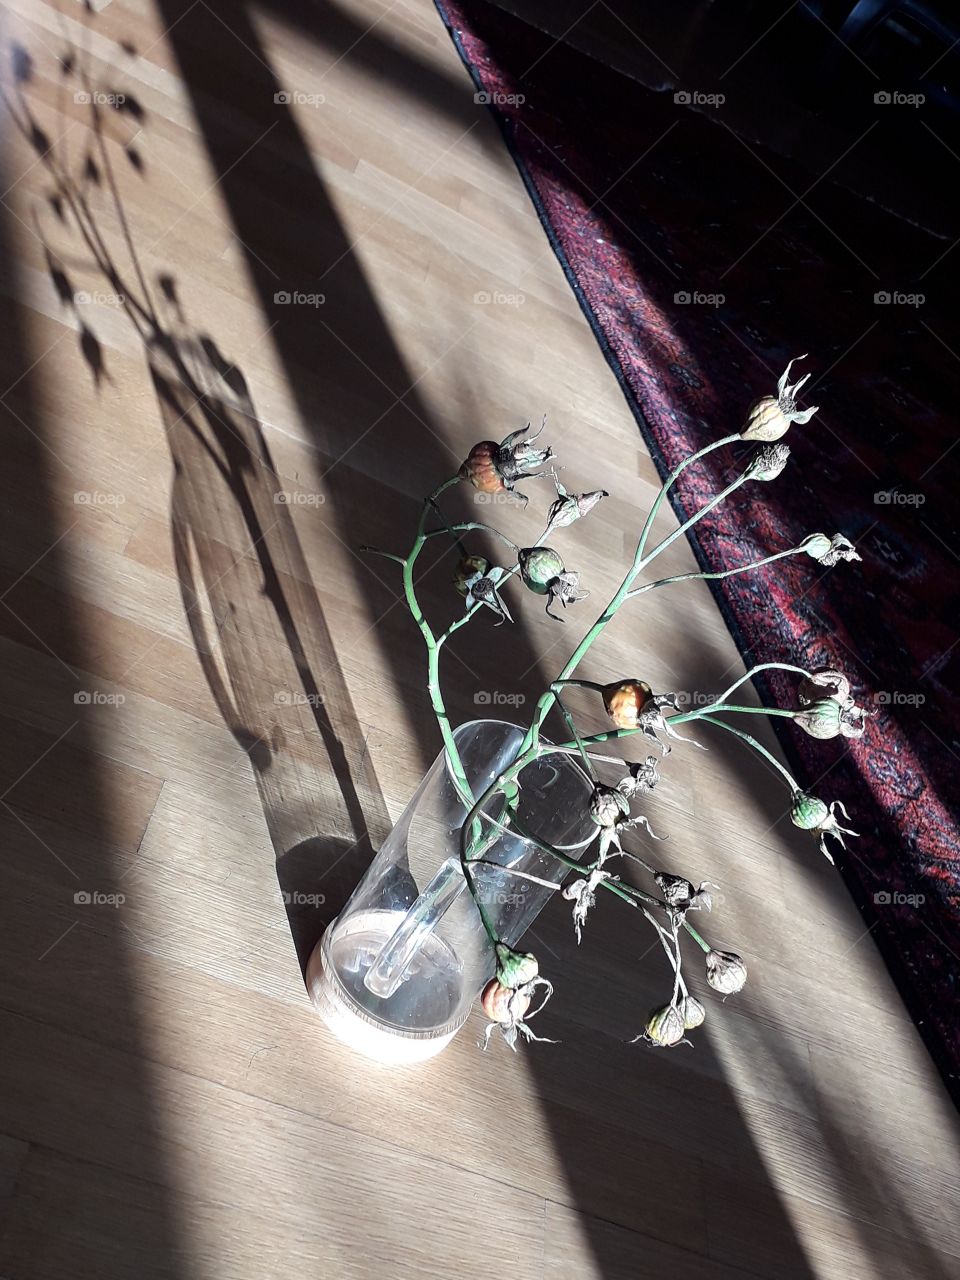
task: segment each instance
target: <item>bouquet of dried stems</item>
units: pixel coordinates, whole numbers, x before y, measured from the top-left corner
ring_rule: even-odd
[[[519,951],[500,939],[475,884],[474,871],[502,832],[511,830],[548,853],[577,877],[548,885],[570,903],[578,941],[599,893],[609,893],[635,911],[637,919],[653,929],[670,962],[673,978],[669,999],[650,1011],[639,1039],[663,1048],[678,1045],[705,1020],[704,1004],[689,992],[684,976],[681,940],[686,935],[704,954],[706,982],[724,997],[740,991],[748,978],[745,962],[737,953],[712,947],[690,920],[691,913],[711,911],[711,885],[666,872],[623,846],[626,835],[637,827],[659,840],[638,808],[660,781],[661,759],[671,752],[667,738],[691,742],[677,731],[680,725],[699,720],[737,739],[765,757],[789,787],[791,821],[814,836],[829,859],[828,838],[844,843],[849,818],[842,805],[805,792],[786,768],[741,723],[755,714],[790,718],[803,731],[816,738],[862,736],[869,713],[855,701],[846,675],[835,669],[808,670],[783,661],[754,665],[717,696],[700,698],[695,709],[680,709],[676,692],[657,692],[632,672],[600,683],[577,678],[576,671],[617,611],[644,593],[690,579],[717,579],[748,572],[789,556],[804,556],[827,568],[860,557],[844,535],[813,532],[799,543],[723,572],[690,573],[641,582],[647,568],[677,539],[744,484],[775,481],[787,464],[791,449],[782,441],[792,424],[807,424],[817,407],[797,408],[797,396],[810,374],[791,384],[791,359],[773,394],[762,396],[748,410],[743,427],[688,456],[667,476],[640,530],[633,559],[615,593],[539,698],[516,758],[481,794],[474,794],[461,763],[441,689],[441,656],[456,631],[491,612],[499,626],[513,622],[505,594],[512,581],[543,598],[550,617],[586,599],[579,575],[550,544],[556,532],[587,516],[608,494],[604,489],[570,493],[560,480],[552,449],[540,443],[544,428],[515,430],[499,443],[487,439],[474,445],[457,473],[439,484],[424,501],[413,545],[404,557],[366,547],[400,565],[405,601],[427,647],[427,689],[444,744],[448,769],[467,812],[460,834],[460,864],[496,957],[496,972],[480,998],[489,1021],[483,1045],[498,1028],[512,1048],[519,1038],[542,1040],[528,1024],[554,991],[533,953]],[[540,755],[560,751],[578,756],[593,785],[588,808],[594,836],[578,860],[549,844],[523,824],[517,804],[525,768]],[[469,484],[481,496],[508,495],[525,505],[529,499],[516,486],[535,479],[547,480],[556,491],[535,546],[521,547],[487,521],[449,522],[443,515],[440,498],[452,485]],[[663,501],[686,469],[714,451],[746,441],[757,447],[739,474],[677,529],[648,550],[648,538]],[[466,603],[463,614],[438,635],[418,601],[415,570],[428,539],[453,538],[460,554],[453,583]],[[775,668],[798,676],[795,708],[759,707],[738,703],[735,692],[758,672]],[[596,748],[640,734],[660,751],[637,763],[619,762],[623,774],[613,786],[600,781],[597,765],[612,760]],[[596,693],[613,727],[584,736],[564,702],[565,691],[574,686]],[[505,551],[500,565],[470,551],[465,539],[481,530],[492,536]],[[557,745],[540,737],[545,718],[556,707],[570,737]],[[613,870],[621,859],[631,859],[651,880],[648,890],[635,885]]]

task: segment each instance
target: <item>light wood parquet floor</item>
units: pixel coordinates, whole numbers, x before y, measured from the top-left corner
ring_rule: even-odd
[[[558,990],[543,1027],[560,1045],[478,1052],[476,1018],[438,1060],[404,1073],[369,1066],[333,1042],[308,1003],[299,965],[323,924],[316,909],[286,911],[282,893],[317,892],[335,909],[439,747],[423,689],[423,656],[388,563],[362,560],[359,543],[402,549],[423,492],[452,472],[471,443],[546,415],[568,477],[613,495],[567,539],[593,596],[559,628],[534,600],[518,603],[515,631],[470,627],[445,668],[454,719],[473,716],[479,690],[533,698],[558,667],[592,606],[615,586],[656,487],[654,468],[501,143],[428,0],[294,4],[279,0],[5,0],[0,7],[4,95],[0,275],[3,296],[0,779],[0,1275],[7,1280],[259,1280],[435,1277],[942,1280],[960,1276],[960,1172],[956,1120],[936,1073],[841,882],[790,822],[767,768],[723,749],[674,751],[650,819],[670,829],[669,864],[721,885],[711,936],[748,956],[752,981],[738,1000],[713,1004],[697,1048],[659,1054],[628,1043],[667,980],[648,938],[604,902],[577,950],[565,903],[543,916],[536,942]],[[718,688],[743,666],[704,585],[622,616],[584,670],[596,678],[639,668],[656,688]],[[423,593],[437,614],[457,608],[439,549]],[[522,544],[539,521],[532,507],[496,511]],[[664,559],[673,573],[696,567],[682,540]]]

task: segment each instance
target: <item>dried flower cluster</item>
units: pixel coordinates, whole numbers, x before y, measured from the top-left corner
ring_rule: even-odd
[[[499,442],[483,440],[472,447],[458,472],[425,500],[416,542],[403,563],[406,600],[425,637],[430,661],[431,695],[454,778],[467,813],[461,829],[461,866],[491,942],[496,970],[480,997],[488,1022],[483,1046],[498,1028],[511,1049],[520,1039],[543,1040],[528,1025],[553,994],[552,984],[540,974],[538,959],[499,935],[477,894],[472,865],[512,825],[523,839],[553,857],[561,870],[556,888],[570,905],[578,943],[602,893],[624,900],[654,930],[672,970],[672,995],[647,1015],[639,1040],[658,1047],[675,1047],[706,1020],[705,1006],[686,986],[680,939],[689,936],[704,955],[704,982],[724,998],[743,989],[748,973],[742,957],[707,943],[687,917],[713,909],[712,885],[652,864],[623,844],[635,830],[659,840],[639,806],[660,783],[660,761],[670,753],[669,739],[688,742],[676,726],[699,720],[732,734],[765,757],[787,782],[791,823],[816,837],[821,851],[832,861],[826,838],[845,848],[844,837],[853,835],[844,806],[809,794],[756,738],[725,717],[748,716],[764,709],[730,700],[758,669],[776,668],[799,676],[794,710],[774,709],[814,738],[861,737],[870,714],[855,701],[848,677],[834,668],[807,669],[790,663],[765,663],[748,671],[716,698],[705,698],[692,710],[681,710],[677,692],[655,693],[650,683],[634,675],[618,675],[598,684],[573,674],[616,611],[635,596],[678,580],[711,576],[700,572],[634,585],[642,572],[673,541],[717,504],[716,498],[648,552],[645,545],[658,508],[687,465],[721,447],[749,441],[758,445],[722,498],[750,480],[774,481],[788,465],[791,450],[781,441],[793,424],[807,424],[817,408],[797,408],[797,396],[810,374],[790,384],[791,359],[772,394],[751,405],[742,430],[711,443],[683,461],[664,482],[640,535],[634,559],[619,589],[541,698],[515,761],[480,795],[474,795],[460,762],[439,691],[439,651],[450,635],[484,608],[496,613],[498,626],[514,620],[502,594],[512,578],[545,601],[547,614],[563,622],[552,606],[569,607],[587,598],[579,575],[546,539],[590,514],[609,495],[604,488],[573,494],[560,483],[552,449],[538,444],[544,424],[531,436],[529,424]],[[578,756],[592,784],[587,808],[594,835],[576,860],[521,826],[517,805],[523,769],[540,755],[557,750]],[[489,524],[474,521],[426,529],[428,514],[439,512],[438,498],[447,487],[464,480],[481,494],[514,493],[525,506],[529,498],[515,489],[522,480],[550,479],[555,490],[537,545],[521,548]],[[449,533],[460,551],[453,582],[465,603],[465,613],[438,637],[423,616],[413,584],[413,567],[426,538]],[[799,543],[721,575],[748,571],[787,556],[804,554],[827,568],[860,558],[847,537],[814,532]],[[584,736],[561,700],[568,686],[590,689],[611,728]],[[512,549],[513,564],[496,565],[461,542],[462,534],[482,530]],[[661,752],[632,763],[595,752],[600,743],[619,742],[637,734]],[[541,726],[555,706],[572,737],[552,747],[541,742]],[[496,831],[481,835],[477,816],[499,795],[502,805]],[[612,784],[599,779],[597,760],[619,766],[620,778]],[[652,882],[646,887],[636,881],[645,874]]]

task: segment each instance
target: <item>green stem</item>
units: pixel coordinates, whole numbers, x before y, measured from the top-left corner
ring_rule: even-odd
[[[519,552],[519,547],[505,535],[494,527],[480,522],[463,522],[451,525],[447,525],[441,529],[425,530],[423,537],[429,538],[448,533],[452,536],[460,532],[475,531],[482,531],[490,534],[498,538],[512,549],[515,553]]]
[[[668,717],[667,721],[671,726],[690,722],[696,720],[710,720],[712,712],[729,711],[795,718],[798,713],[790,710],[777,708],[750,707],[724,704],[712,704],[704,708]],[[630,737],[645,732],[641,726],[637,728],[609,730],[581,738],[582,744],[587,747]],[[572,741],[551,746],[551,750],[566,751],[571,752],[579,750],[578,744]],[[714,721],[733,732],[739,732],[720,721]]]
[[[377,555],[395,562],[402,566],[406,563],[404,557],[367,545],[362,545],[358,548],[362,552]]]
[[[744,483],[752,477],[750,471],[744,471],[723,490],[690,517],[674,531],[655,546],[653,550],[638,561],[634,577],[654,559],[691,527],[714,509]]]
[[[680,462],[663,484],[649,512],[641,532],[638,544],[638,556],[642,557],[648,535],[658,512],[667,494],[680,475],[689,465],[717,449],[740,439],[739,434],[734,433],[715,441],[701,450]]]
[[[555,891],[562,889],[561,883],[536,876],[513,867],[478,857],[469,859],[471,866],[487,866],[504,873]]]
[[[611,881],[602,881],[602,886],[612,891],[635,907],[640,907],[640,902],[647,902],[658,906],[667,911],[666,903],[647,894],[631,885],[620,884],[616,887]],[[685,917],[682,924],[687,933],[691,936],[703,952],[707,953],[712,949],[710,945],[688,921]]]
[[[686,931],[695,941],[704,953],[708,953],[712,949],[710,945],[684,917],[683,926]]]
[[[616,593],[603,612],[577,646],[553,684],[568,680],[579,663],[619,609],[637,576],[651,561],[750,478],[750,472],[744,471],[724,489],[644,556],[641,551],[642,535],[632,564]],[[525,751],[529,746],[537,744],[542,723],[557,698],[551,686],[538,701],[533,720],[520,750]],[[740,436],[726,438],[713,444],[687,460],[689,462]]]
[[[428,691],[434,713],[438,722],[453,780],[461,801],[468,807],[473,806],[474,798],[461,761],[441,692],[439,680],[439,666],[440,648],[430,625],[425,618],[417,597],[413,574],[415,564],[426,542],[425,525],[428,512],[435,507],[436,500],[442,493],[460,480],[458,475],[444,481],[424,502],[413,547],[403,563],[403,590],[410,613],[422,634],[428,650]]]
[[[467,845],[467,829],[478,823],[482,808],[492,796],[509,784],[513,776],[525,766],[527,760],[518,760],[500,775],[474,805],[461,826],[459,852],[461,868],[491,943],[495,948],[500,939],[488,916],[477,891],[473,875],[473,863],[480,859],[475,855],[471,857]],[[520,836],[534,843],[569,868],[583,870],[582,865],[526,830],[515,810],[510,809],[510,817],[512,826]],[[491,818],[499,826],[503,825]]]
[[[763,670],[778,669],[809,677],[807,670],[789,663],[769,662],[757,665],[749,670],[720,695],[717,702],[695,711],[678,714],[669,718],[670,724],[677,724],[704,717],[710,713],[721,710],[742,711],[747,713],[795,717],[796,712],[777,708],[758,708],[727,704],[725,699],[741,685]],[[624,738],[643,732],[642,728],[630,729],[615,729],[580,738],[580,742],[586,747]],[[579,751],[581,746],[573,740],[553,746],[551,750],[570,752]]]
[[[695,572],[667,577],[643,585],[629,592],[626,599],[633,599],[651,590],[665,585],[692,580],[719,580],[749,571],[800,552],[803,548],[795,547],[763,558],[751,563],[723,571],[711,572]]]
[[[551,686],[556,694],[556,704],[578,748],[583,765],[590,779],[596,784],[598,780],[593,764],[587,752],[572,716],[564,704],[559,694],[559,683]]]
[[[444,518],[436,500],[444,491],[460,481],[459,474],[446,481],[430,494],[424,502],[413,547],[404,562],[403,583],[407,605],[424,638],[428,653],[428,690],[441,733],[452,776],[460,798],[469,810],[461,829],[460,860],[464,875],[491,941],[499,941],[478,896],[472,873],[468,871],[467,832],[469,828],[471,838],[470,851],[474,858],[479,857],[493,841],[492,837],[484,842],[479,816],[483,806],[512,776],[520,771],[535,755],[535,751],[529,752],[504,774],[476,801],[465,774],[442,697],[439,682],[439,656],[443,644],[483,606],[479,601],[436,638],[420,607],[413,579],[413,568],[427,539],[439,533],[450,532],[452,537],[457,529],[478,528],[496,534],[516,550],[516,546],[492,527],[476,522],[466,522],[453,526],[446,524],[442,530],[426,531],[425,526],[428,511],[432,509]],[[498,582],[498,587],[520,569],[515,564]]]
[[[749,670],[720,695],[719,701],[723,702],[741,685],[761,671],[771,669],[777,669],[802,675],[808,679],[810,674],[806,669],[792,664],[777,662],[766,662],[755,666]]]
[[[517,833],[530,842],[536,844],[540,849],[556,859],[567,868],[589,874],[595,868],[596,864],[586,865],[568,856],[529,830],[519,817],[515,809],[511,809],[511,822]]]
[[[553,752],[580,755],[579,747],[573,741],[563,744],[545,746],[541,744],[538,749],[538,754],[549,754]],[[593,752],[586,752],[592,761],[608,765],[619,764],[626,769],[627,765],[626,760],[616,756]],[[581,739],[586,744],[591,739]]]
[[[624,881],[602,880],[598,884],[635,907],[642,909],[640,903],[645,903],[659,907],[665,911],[669,910],[665,902]]]
[[[713,717],[705,713],[701,718],[705,721],[723,729],[749,744],[772,765],[786,780],[794,792],[801,790],[796,781],[790,773],[758,740],[748,733]]]
[[[458,619],[453,622],[437,639],[437,648],[441,648],[452,635],[468,622],[476,613],[480,609],[484,607],[484,601],[477,601]],[[496,588],[498,593],[503,583],[519,571],[519,565],[514,565],[497,581]]]
[[[679,714],[668,718],[668,723],[672,725],[689,722],[696,719],[703,718],[709,713],[724,711],[790,718],[795,718],[798,712],[790,709],[760,707],[718,702],[711,704],[705,708]]]

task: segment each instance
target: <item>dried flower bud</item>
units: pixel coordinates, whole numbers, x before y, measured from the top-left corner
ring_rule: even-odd
[[[454,585],[459,594],[466,596],[474,584],[489,573],[492,567],[491,562],[479,555],[468,555],[461,557],[454,574]]]
[[[538,594],[545,595],[549,593],[552,582],[565,572],[562,559],[557,552],[548,547],[540,546],[520,550],[519,555],[520,575],[525,585]]]
[[[590,804],[590,816],[597,825],[603,827],[613,827],[624,817],[629,815],[630,807],[629,800],[620,790],[598,783],[594,789]]]
[[[838,533],[831,538],[824,534],[818,533],[808,537],[802,545],[805,551],[820,563],[828,567],[834,567],[840,560],[851,561],[860,561],[861,557],[856,551],[853,543],[843,535]]]
[[[503,571],[499,569],[491,569],[489,576],[485,576],[476,580],[470,585],[466,598],[466,603],[468,609],[479,603],[484,605],[493,610],[498,616],[499,620],[495,625],[499,626],[506,622],[513,622],[512,616],[497,589],[497,582]]]
[[[849,705],[842,706],[840,720],[840,732],[843,736],[853,739],[859,739],[865,732],[867,719],[873,713],[857,705],[851,701]]]
[[[796,404],[796,395],[811,376],[806,375],[791,385],[788,380],[792,365],[796,360],[806,358],[802,356],[791,360],[778,381],[776,396],[765,396],[755,402],[749,409],[744,427],[740,434],[742,439],[769,442],[779,440],[787,431],[792,422],[806,424],[817,410],[817,406],[798,411]]]
[[[477,490],[484,493],[495,493],[507,489],[496,462],[500,447],[495,441],[481,441],[473,446],[459,470],[460,477],[468,482]]]
[[[838,670],[824,667],[815,670],[802,680],[797,689],[797,696],[801,706],[808,706],[826,697],[832,698],[844,705],[849,705],[851,701],[850,683],[846,676]]]
[[[747,468],[749,478],[762,481],[770,481],[778,477],[785,467],[790,455],[789,445],[778,443],[764,445],[757,449]]]
[[[596,889],[602,882],[615,878],[599,866],[591,870],[586,878],[580,878],[563,887],[562,892],[563,899],[573,902],[573,918],[578,944],[582,941],[582,933],[588,913],[596,904]]]
[[[521,1020],[529,1009],[531,1001],[531,995],[525,992],[515,990],[500,983],[497,978],[493,978],[486,985],[481,996],[481,1006],[488,1019],[493,1023],[506,1024]]]
[[[657,872],[654,877],[666,905],[676,911],[684,913],[691,909],[700,909],[710,911],[712,907],[712,898],[709,892],[709,882],[703,882],[697,887],[684,877],[674,875],[664,872]]]
[[[617,784],[617,789],[630,800],[642,791],[653,790],[660,779],[658,762],[655,756],[650,755],[641,763],[633,762],[628,765],[629,772]]]
[[[637,729],[639,714],[653,697],[652,688],[641,680],[625,680],[605,685],[601,692],[606,712],[618,729]]]
[[[530,430],[530,424],[508,435],[498,447],[495,461],[497,469],[509,489],[519,479],[532,474],[539,467],[553,457],[552,448],[539,448],[534,443],[544,429],[545,418],[538,431],[525,440],[520,439]]]
[[[600,490],[582,494],[568,494],[559,481],[555,480],[558,496],[548,512],[547,534],[556,528],[566,527],[587,514],[605,497],[609,496],[608,491]]]
[[[745,984],[747,976],[746,966],[741,957],[734,953],[711,949],[706,956],[706,976],[708,984],[714,989],[724,995],[738,993]]]
[[[677,1007],[671,1004],[652,1011],[645,1027],[644,1039],[659,1047],[673,1047],[684,1039],[685,1026],[683,1017]]]
[[[776,396],[769,395],[756,400],[749,408],[741,436],[743,440],[776,441],[785,434],[790,424],[782,413]]]
[[[539,975],[539,964],[533,953],[521,953],[501,942],[496,945],[497,968],[496,979],[501,986],[515,990],[533,981]]]
[[[681,999],[679,1006],[679,1011],[683,1020],[684,1028],[688,1030],[695,1029],[705,1022],[706,1012],[704,1005],[696,997],[688,995]]]
[[[586,598],[589,593],[580,590],[580,576],[577,572],[564,571],[559,574],[550,583],[548,587],[546,612],[552,617],[559,621],[564,621],[551,612],[550,606],[557,599],[565,608],[570,604]]]
[[[465,597],[465,603],[467,611],[482,603],[498,615],[498,626],[513,620],[509,610],[499,594],[498,585],[505,576],[505,570],[498,566],[494,566],[481,555],[468,555],[461,558],[454,573],[454,584],[458,592]]]
[[[660,889],[664,900],[669,906],[680,907],[687,906],[696,892],[692,883],[684,877],[678,876],[663,872],[657,872],[654,878],[656,883]]]

